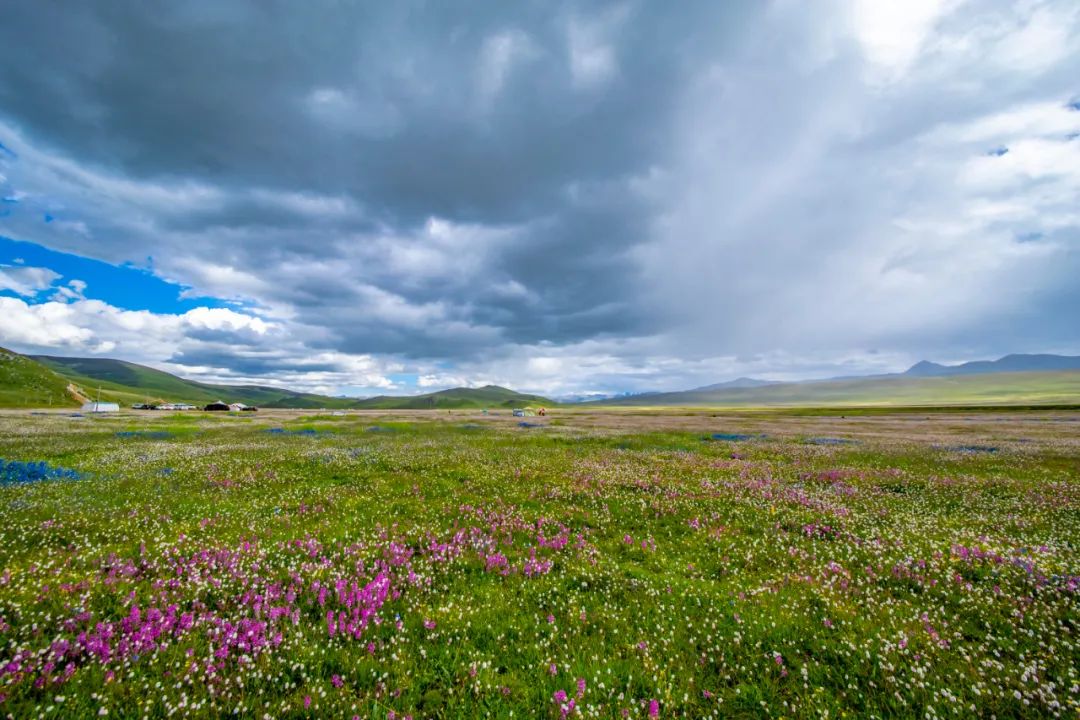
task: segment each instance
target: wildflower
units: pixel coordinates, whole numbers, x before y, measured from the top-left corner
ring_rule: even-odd
[[[659,702],[655,699],[650,699],[648,707],[648,717],[655,718],[659,717]]]

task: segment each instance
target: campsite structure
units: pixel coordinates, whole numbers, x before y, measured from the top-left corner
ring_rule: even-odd
[[[120,408],[118,403],[112,402],[91,401],[83,404],[81,408],[81,412],[86,413],[95,413],[118,412]]]

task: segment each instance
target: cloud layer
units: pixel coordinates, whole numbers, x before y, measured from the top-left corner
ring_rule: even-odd
[[[263,3],[186,3],[165,9],[124,2],[75,7],[33,2],[8,10],[1,31],[0,122],[0,234],[117,264],[134,263],[199,295],[232,301],[232,307],[162,314],[94,301],[94,286],[0,259],[4,342],[23,348],[120,355],[192,376],[298,383],[305,388],[395,390],[495,381],[542,392],[678,388],[751,372],[778,377],[888,369],[925,356],[946,360],[1022,351],[1080,351],[1074,316],[1080,308],[1080,14],[1074,3],[832,2],[812,8],[779,0],[769,3],[683,3],[677,10],[642,3],[480,4],[469,14],[425,3],[268,9]]]

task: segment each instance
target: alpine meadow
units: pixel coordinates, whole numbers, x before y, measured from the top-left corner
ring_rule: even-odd
[[[0,717],[12,720],[450,720],[495,719],[1080,720],[1080,6],[1069,0],[822,0],[463,2],[39,0],[5,5],[0,26]]]

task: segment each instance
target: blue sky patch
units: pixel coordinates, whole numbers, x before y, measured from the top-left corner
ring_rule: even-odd
[[[1003,156],[1009,152],[1008,148],[1003,146],[998,147],[990,150],[985,153],[989,156],[999,157]]]
[[[145,310],[157,313],[178,314],[197,307],[234,307],[236,305],[217,298],[201,297],[179,297],[187,287],[158,278],[148,270],[128,264],[114,265],[101,261],[52,250],[34,243],[18,241],[0,235],[0,265],[23,265],[29,267],[45,267],[61,275],[58,285],[65,285],[72,280],[81,280],[87,284],[86,297],[100,300],[117,307],[132,310]],[[48,300],[53,290],[44,290],[32,301],[41,302]],[[17,296],[9,291],[0,291],[2,295]]]

